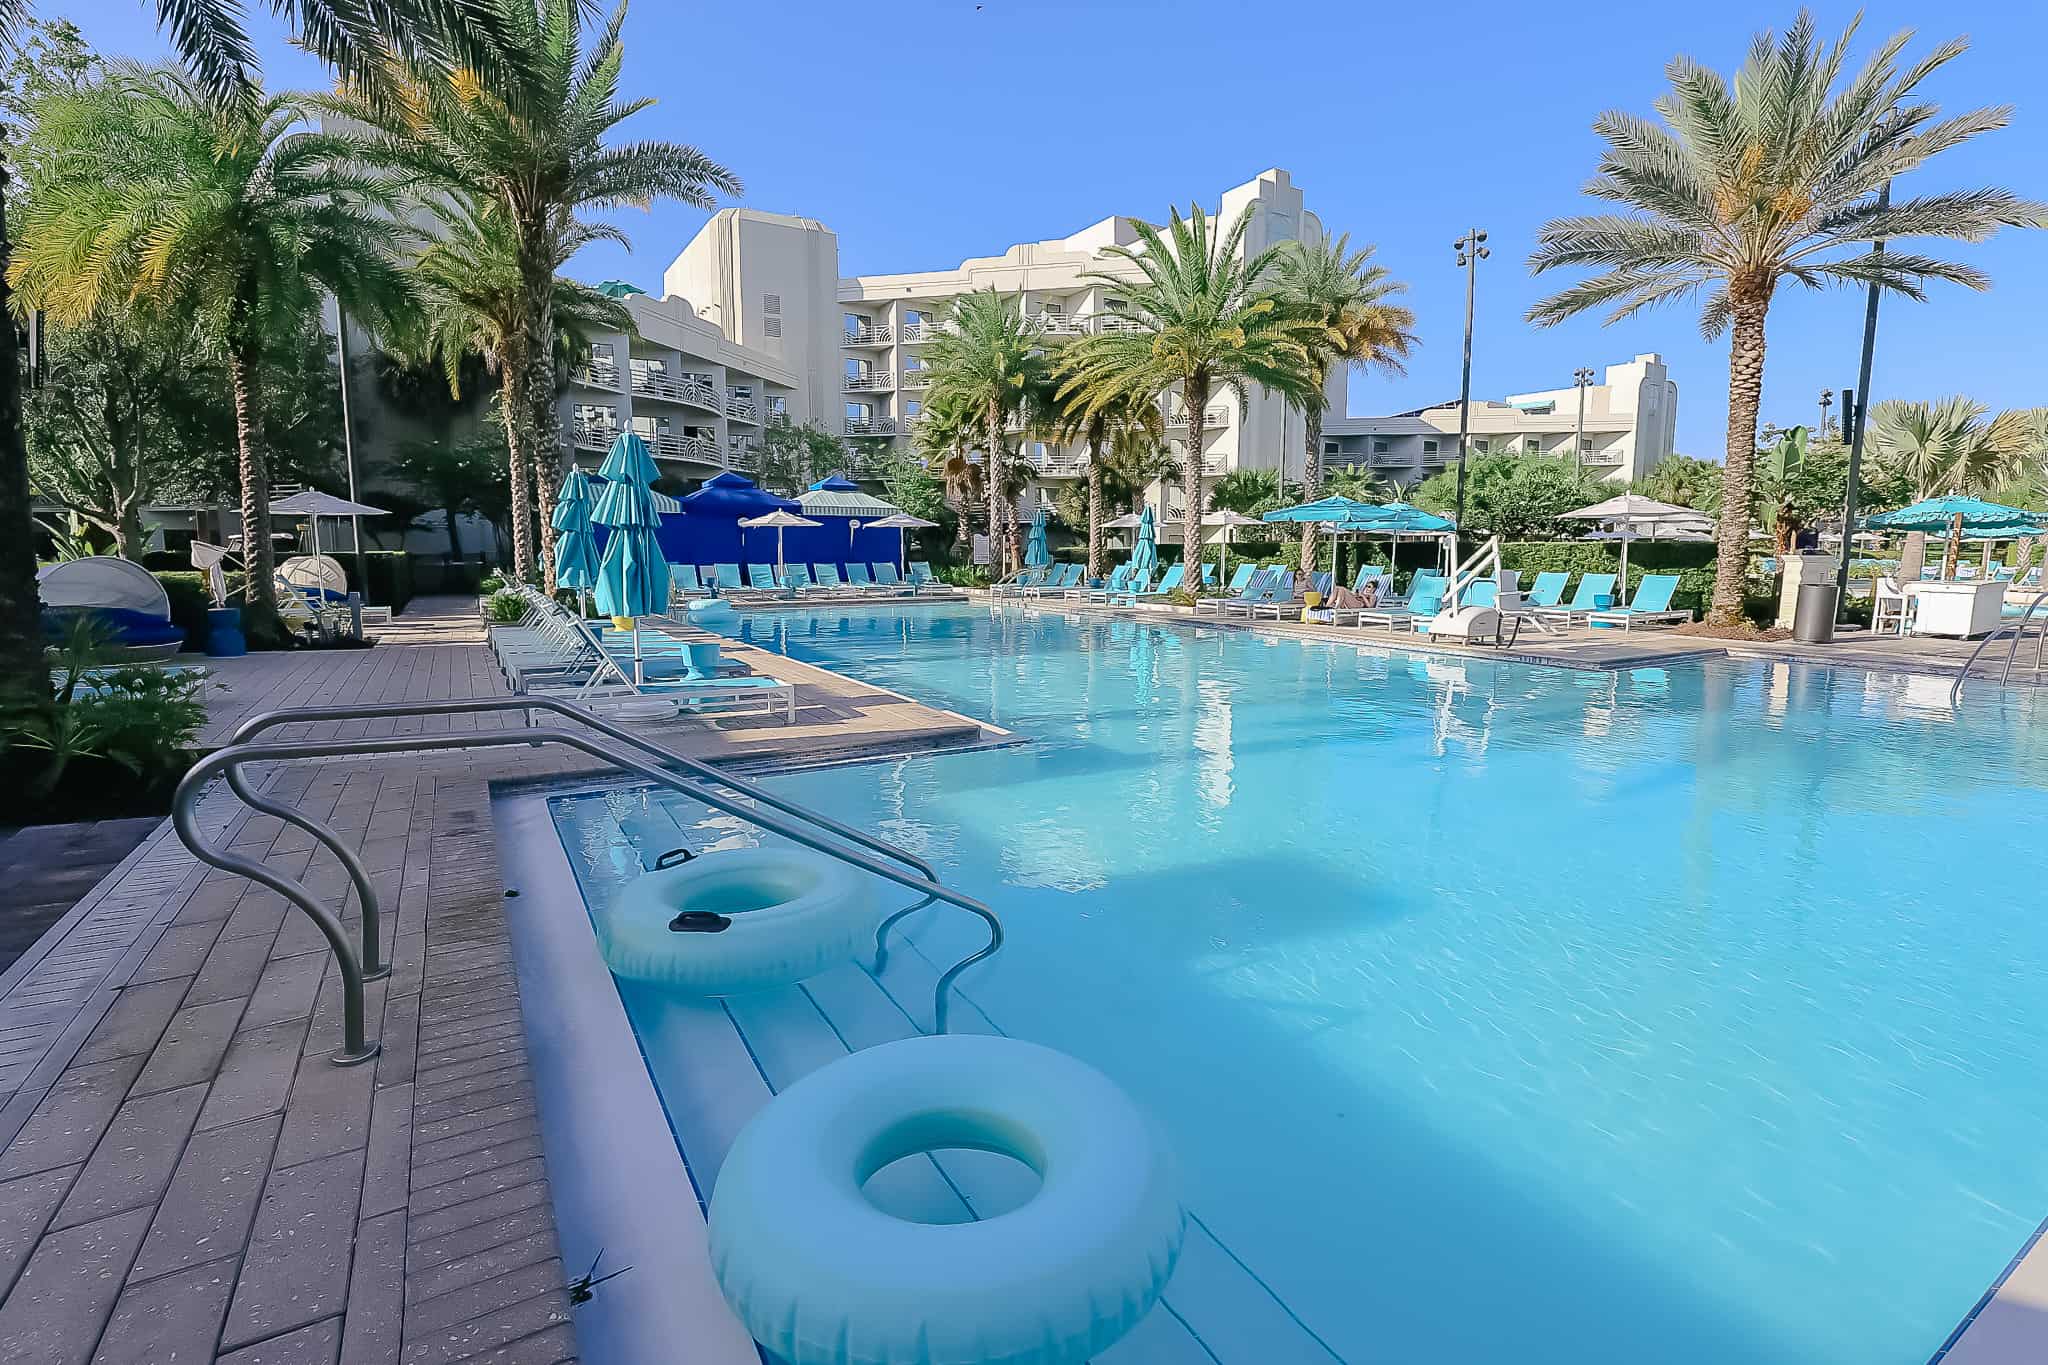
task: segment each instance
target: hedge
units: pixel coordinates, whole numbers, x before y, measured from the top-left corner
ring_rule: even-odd
[[[205,574],[194,571],[160,571],[154,575],[163,586],[169,600],[172,622],[186,631],[185,652],[203,651],[208,633],[207,613],[212,605]],[[243,576],[239,573],[231,573],[226,576],[231,597],[241,589]]]

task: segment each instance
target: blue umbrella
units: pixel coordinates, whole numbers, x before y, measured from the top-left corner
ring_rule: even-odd
[[[591,524],[592,482],[581,468],[571,469],[558,494],[551,523],[557,533],[555,575],[558,585],[577,590],[587,606],[587,592],[597,582],[598,556]]]
[[[1130,579],[1134,584],[1149,582],[1157,566],[1156,527],[1154,509],[1148,504],[1143,509],[1131,558],[1131,570]]]
[[[1041,568],[1051,563],[1047,537],[1046,508],[1041,504],[1036,513],[1030,530],[1023,562],[1026,568]]]
[[[1265,513],[1262,520],[1272,523],[1295,522],[1340,522],[1359,515],[1379,511],[1375,505],[1340,496],[1331,496],[1306,504]]]
[[[607,482],[591,514],[592,522],[612,528],[597,575],[595,593],[598,610],[609,616],[634,619],[633,632],[636,685],[644,680],[637,618],[666,611],[669,601],[669,569],[655,533],[661,519],[649,484],[660,475],[642,438],[629,430],[616,439],[598,472]]]
[[[1909,506],[1866,518],[1865,525],[1872,528],[1945,534],[1949,538],[1943,566],[1944,579],[1952,574],[1960,543],[1966,536],[1980,539],[1999,538],[1995,532],[2007,531],[2014,535],[2037,534],[2048,520],[2043,514],[1962,495],[1948,495],[1921,500]]]

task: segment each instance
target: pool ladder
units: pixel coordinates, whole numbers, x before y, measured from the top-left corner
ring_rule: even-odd
[[[932,865],[910,851],[824,815],[708,763],[678,754],[610,723],[581,706],[554,698],[524,696],[435,702],[280,709],[257,714],[238,727],[226,745],[198,762],[182,780],[173,798],[172,821],[180,840],[200,861],[267,887],[304,912],[321,931],[339,967],[343,986],[344,1042],[333,1062],[349,1066],[377,1056],[380,1044],[365,1037],[364,984],[390,975],[382,944],[379,900],[361,861],[334,831],[297,808],[254,791],[242,770],[246,763],[559,744],[920,894],[921,899],[886,916],[877,928],[874,971],[878,977],[887,961],[889,931],[907,916],[941,901],[984,919],[989,941],[942,973],[934,987],[934,1032],[946,1033],[953,984],[963,971],[999,951],[1005,938],[996,914],[979,900],[941,884]],[[217,776],[245,806],[300,828],[333,853],[347,874],[362,908],[360,951],[350,942],[340,919],[297,880],[212,843],[198,823],[197,802]],[[265,730],[288,724],[487,713],[522,712],[526,726],[502,731],[399,735],[349,740],[250,742]],[[535,711],[553,713],[601,735],[532,725]]]
[[[2010,621],[2004,621],[1976,646],[1958,674],[1951,688],[1951,705],[1959,707],[1965,682],[1979,659],[1994,642],[2009,635],[2011,641],[1998,679],[2001,686],[2009,686],[2021,645],[2032,627],[2035,649],[2031,666],[2032,680],[2037,685],[2042,682],[2044,671],[2048,671],[2048,613],[2036,615],[2048,597],[2048,590],[2035,597],[2021,616]]]

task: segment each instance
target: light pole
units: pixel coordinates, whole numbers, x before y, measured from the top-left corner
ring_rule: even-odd
[[[1574,378],[1578,393],[1577,418],[1574,453],[1575,473],[1582,477],[1584,470],[1584,427],[1586,392],[1594,377],[1594,370],[1583,367],[1574,371]]]
[[[1857,387],[1853,409],[1845,405],[1849,451],[1845,492],[1842,554],[1837,576],[1839,605],[1845,598],[1855,526],[1857,492],[1870,398],[1874,344],[1880,294],[1878,284],[1872,283],[1868,290]],[[1877,204],[1880,210],[1889,208],[1891,186],[1888,180],[1880,189]],[[1882,252],[1886,244],[1881,238],[1873,244],[1873,253]]]
[[[1461,386],[1455,519],[1458,529],[1457,534],[1461,534],[1464,520],[1469,436],[1469,410],[1476,271],[1477,262],[1491,254],[1486,246],[1487,232],[1474,228],[1454,243],[1457,265],[1464,268],[1467,274],[1464,341]]]
[[[1823,388],[1818,399],[1820,418],[1816,440],[1826,441],[1829,429],[1829,412],[1834,402],[1834,390]]]

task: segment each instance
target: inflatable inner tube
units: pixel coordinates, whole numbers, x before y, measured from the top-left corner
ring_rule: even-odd
[[[770,1102],[742,1131],[720,1167],[709,1215],[710,1252],[722,1292],[748,1331],[772,1354],[795,1365],[1079,1365],[1119,1340],[1156,1304],[1178,1258],[1184,1226],[1171,1159],[1152,1124],[1112,1082],[1091,1067],[1051,1049],[999,1036],[944,1035],[908,1039],[853,1054],[807,1075]],[[906,1221],[877,1208],[862,1188],[877,1171],[907,1156],[959,1147],[997,1153],[1029,1165],[1040,1177],[1039,1191],[1019,1207],[984,1221],[946,1225]]]
[[[701,995],[727,995],[791,984],[853,958],[874,930],[877,920],[870,879],[862,872],[821,853],[794,847],[756,847],[708,852],[678,865],[645,874],[627,885],[598,920],[600,947],[609,967],[619,977],[674,985]]]

